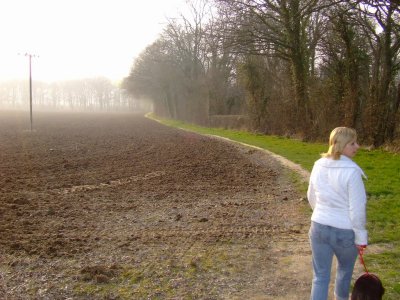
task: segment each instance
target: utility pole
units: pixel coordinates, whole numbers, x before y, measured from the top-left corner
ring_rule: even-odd
[[[30,104],[30,126],[31,132],[33,129],[33,121],[32,104],[32,57],[40,57],[37,55],[32,54],[28,53],[25,53],[25,57],[26,55],[29,59],[29,86]]]

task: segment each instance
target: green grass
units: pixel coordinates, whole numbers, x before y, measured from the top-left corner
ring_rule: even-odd
[[[354,159],[364,171],[369,178],[365,182],[368,198],[367,214],[370,245],[379,246],[380,252],[372,255],[366,251],[365,260],[370,271],[379,275],[383,281],[386,291],[384,299],[400,299],[400,171],[400,154],[391,153],[381,150],[371,150],[361,149]],[[203,134],[210,134],[225,137],[229,139],[263,148],[282,156],[300,165],[305,169],[311,171],[314,161],[319,158],[321,153],[327,150],[327,144],[315,143],[309,143],[277,136],[269,136],[241,131],[202,127],[173,120],[157,119],[163,124]],[[151,118],[156,119],[152,114]]]

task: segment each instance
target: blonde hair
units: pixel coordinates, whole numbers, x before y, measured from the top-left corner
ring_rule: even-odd
[[[345,127],[338,127],[331,131],[329,142],[329,148],[327,152],[320,155],[323,157],[331,158],[335,160],[339,160],[343,150],[347,144],[357,139],[357,134],[355,130],[356,129]]]

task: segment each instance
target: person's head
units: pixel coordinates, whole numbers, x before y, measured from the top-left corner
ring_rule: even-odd
[[[341,155],[345,155],[351,158],[355,155],[359,147],[357,143],[357,134],[355,130],[351,128],[345,127],[338,127],[331,131],[329,142],[329,148],[327,153],[322,154],[323,157],[331,158],[336,160],[340,158]]]
[[[385,291],[383,286],[379,278],[375,274],[367,273],[360,276],[355,282],[351,297],[351,300],[381,300],[383,295]]]

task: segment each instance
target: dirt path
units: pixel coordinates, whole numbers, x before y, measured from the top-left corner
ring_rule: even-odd
[[[34,132],[27,131],[29,119],[27,114],[7,112],[0,114],[0,298],[13,299],[307,299],[310,287],[310,253],[307,240],[308,218],[304,212],[306,205],[287,179],[281,163],[265,152],[179,130],[166,127],[138,115],[122,114],[36,114],[34,120]]]

